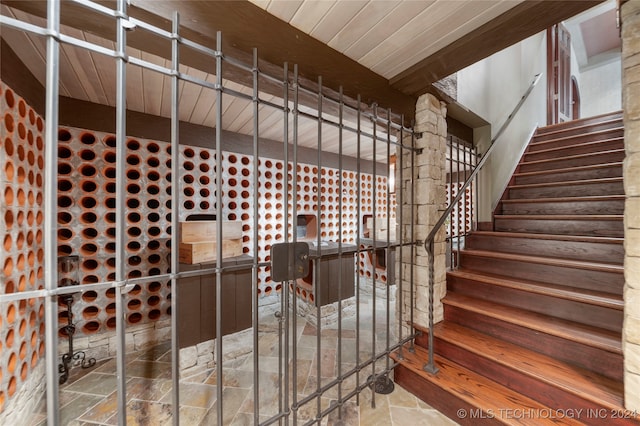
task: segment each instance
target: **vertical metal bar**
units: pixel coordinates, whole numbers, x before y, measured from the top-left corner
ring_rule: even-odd
[[[396,206],[397,204],[396,216],[399,217],[399,235],[399,245],[398,249],[399,261],[395,261],[399,265],[398,272],[398,281],[396,289],[397,294],[395,298],[399,298],[398,309],[398,341],[403,341],[403,306],[404,302],[403,287],[403,272],[404,266],[403,249],[405,240],[404,235],[403,219],[404,205],[404,187],[404,175],[403,171],[404,161],[404,115],[401,115],[399,138],[399,148],[395,148],[399,154],[396,160],[396,168],[398,171],[399,178],[396,182]],[[404,359],[403,352],[404,345],[399,347],[399,355],[400,359]]]
[[[222,246],[221,242],[223,237],[222,214],[222,112],[223,104],[222,99],[223,95],[222,62],[222,35],[219,30],[216,35],[216,87],[217,85],[215,140],[216,148],[216,218],[217,232],[216,257],[217,261],[216,284],[216,358],[217,375],[216,380],[218,398],[217,399],[217,420],[219,425],[223,425],[223,350],[222,343],[223,339],[222,332],[222,274],[221,270],[222,264]]]
[[[171,271],[174,275],[179,269],[178,256],[179,247],[177,231],[179,226],[179,217],[180,193],[178,186],[180,169],[179,164],[179,79],[178,75],[179,67],[179,29],[180,21],[179,14],[176,10],[173,17],[171,46],[172,44],[172,68],[173,74],[171,78],[171,172],[173,187],[171,201],[171,227],[172,231],[171,246]],[[172,311],[171,320],[172,386],[173,425],[178,426],[180,417],[179,388],[180,379],[179,358],[179,338],[178,327],[179,309],[178,300],[180,291],[177,278],[171,278],[171,289],[172,293],[171,306]]]
[[[126,426],[126,384],[125,361],[125,335],[126,329],[123,291],[126,278],[125,247],[125,210],[126,206],[125,181],[126,177],[125,173],[126,147],[125,142],[126,128],[126,34],[124,22],[126,18],[126,0],[118,0],[117,6],[118,10],[117,27],[117,51],[119,56],[116,61],[116,195],[116,314],[117,358],[118,412],[118,423]]]
[[[389,252],[390,236],[391,232],[390,228],[391,220],[391,195],[389,183],[391,179],[391,169],[390,165],[391,157],[391,110],[387,108],[387,127],[386,131],[387,135],[387,153],[386,157],[387,161],[387,188],[386,201],[387,223],[387,233],[385,253],[385,267],[388,272],[389,270]],[[386,359],[386,365],[387,375],[390,370],[390,359],[389,355],[390,339],[390,296],[389,277],[387,271],[387,281],[384,283],[386,287],[386,350],[387,354]]]
[[[60,3],[55,0],[49,0],[47,4],[47,28],[49,32],[47,37],[46,68],[45,133],[44,223],[44,244],[45,258],[44,262],[45,274],[45,288],[50,291],[57,289],[57,183],[58,107],[59,85],[59,44],[55,35],[59,33],[60,19]],[[53,426],[59,424],[59,387],[57,351],[58,347],[58,296],[47,295],[45,299],[45,340],[47,417],[49,425]]]
[[[321,279],[321,265],[322,261],[321,250],[321,225],[320,214],[322,207],[321,198],[318,199],[317,224],[317,248],[320,255],[315,262],[316,268],[313,275],[315,284],[314,291],[316,307],[317,323],[316,327],[317,361],[317,392],[316,419],[319,425],[321,418],[322,407],[320,390],[322,386],[321,380],[322,365],[321,361],[322,357],[321,342],[321,314],[322,300],[320,287]],[[318,117],[317,121],[318,131],[317,151],[318,177],[318,186],[321,186],[321,179],[322,157],[321,153],[322,149],[322,125],[323,103],[323,95],[322,76],[318,77]]]
[[[253,339],[253,354],[254,376],[253,388],[254,392],[254,424],[259,424],[260,397],[259,386],[259,336],[258,332],[259,322],[258,310],[259,306],[258,295],[258,269],[259,239],[258,230],[259,206],[259,199],[260,195],[258,190],[259,182],[259,80],[258,57],[257,48],[253,50],[253,154],[253,177],[254,195],[253,224],[253,254],[252,277],[252,297]]]
[[[343,87],[339,86],[339,124],[338,145],[339,163],[338,192],[339,196],[338,209],[339,222],[338,231],[338,254],[339,264],[338,287],[338,335],[337,358],[338,378],[342,377],[342,295],[343,255],[342,249],[343,221],[343,129]],[[342,420],[342,382],[338,383],[338,403],[340,406],[338,409],[338,417]]]
[[[456,269],[456,263],[455,256],[453,248],[454,232],[454,213],[452,209],[450,213],[449,230],[449,241],[450,251],[449,255],[450,259],[450,266],[452,270]],[[453,137],[450,135],[449,139],[449,200],[448,204],[451,204],[454,198],[453,189]]]
[[[456,226],[457,230],[456,235],[456,264],[459,264],[460,254],[461,228],[460,224],[461,220],[461,216],[459,207],[461,199],[458,201],[458,205],[454,206],[456,214]],[[456,194],[457,196],[463,186],[460,183],[460,146],[457,142],[456,145]]]
[[[464,188],[464,193],[462,197],[463,203],[463,216],[464,236],[463,243],[466,244],[467,228],[467,198],[466,193],[468,189]],[[462,144],[463,150],[463,158],[464,178],[465,176],[464,182],[468,181],[467,180],[468,174],[467,166],[468,168],[469,164],[467,161],[467,155],[468,149],[466,145],[463,140]]]
[[[288,206],[289,200],[288,186],[289,182],[288,175],[289,126],[289,72],[288,63],[284,63],[283,88],[283,142],[284,154],[283,152],[284,165],[283,182],[284,202],[284,206]],[[283,288],[282,305],[283,313],[286,322],[284,342],[285,342],[285,356],[284,362],[288,362],[289,355],[290,324],[289,303],[290,299],[289,282],[288,280]],[[294,337],[292,340],[291,354],[293,367],[292,377],[297,377],[297,335],[294,331]],[[297,425],[297,379],[292,381],[292,392],[293,424]],[[288,211],[285,211],[284,217],[284,228],[287,235],[287,241],[289,241],[288,234],[289,226]],[[296,309],[293,307],[292,321],[291,328],[295,331],[297,326],[296,315]],[[295,306],[295,287],[294,290],[294,297],[292,306]]]
[[[357,207],[357,218],[358,222],[356,239],[357,249],[357,261],[356,266],[357,268],[356,279],[356,359],[357,370],[356,375],[356,387],[360,387],[360,298],[360,286],[361,268],[360,263],[361,253],[361,239],[364,215],[362,215],[362,187],[361,164],[361,97],[358,93],[357,100],[357,132],[356,136],[357,152],[356,159],[357,199],[356,203]],[[356,401],[359,406],[360,400],[360,393],[358,393]]]
[[[415,215],[415,194],[414,179],[416,179],[415,168],[415,133],[413,129],[415,128],[414,124],[412,121],[411,140],[411,181],[410,204],[411,208],[410,213],[410,238],[412,243],[410,247],[410,257],[411,259],[410,266],[410,321],[411,327],[414,327],[415,303],[414,294],[415,290],[414,275],[415,253],[415,243],[414,245],[415,237],[414,231]],[[410,352],[415,352],[414,341],[415,339],[412,339],[409,347]]]
[[[293,179],[292,188],[292,205],[293,209],[292,216],[293,221],[292,234],[295,243],[297,237],[296,233],[297,221],[297,162],[298,132],[299,106],[298,65],[294,63],[294,86],[293,101],[294,105],[293,114],[293,160],[292,175]],[[295,390],[297,391],[297,304],[298,300],[297,291],[297,280],[293,279],[293,286],[292,302],[293,310],[292,315],[293,347],[293,370],[292,374],[294,378],[293,382],[296,384]],[[293,425],[297,425],[298,408],[297,396],[297,392],[294,392],[293,417]],[[288,157],[288,144],[285,147],[285,161]],[[284,168],[288,180],[288,161]],[[288,183],[284,186],[284,190],[288,192]],[[285,206],[288,206],[287,200],[285,198]],[[289,214],[284,214],[286,219]],[[286,228],[288,234],[288,227],[284,227]],[[286,344],[288,347],[288,340]]]
[[[375,275],[377,262],[376,253],[376,236],[377,214],[377,184],[376,180],[377,176],[376,164],[377,160],[377,120],[378,116],[377,111],[377,104],[373,104],[373,126],[372,130],[373,142],[373,163],[372,165],[373,171],[372,209],[373,213],[372,222],[373,226],[372,233],[372,263],[373,267],[372,280],[372,321],[371,325],[372,333],[372,372],[371,376],[374,382],[376,381],[376,320],[376,279]],[[376,394],[374,390],[375,386],[372,386],[372,399],[371,404],[372,408],[376,408]]]
[[[434,246],[435,248],[434,239],[431,239],[428,243],[429,282],[428,295],[428,306],[429,304],[428,321],[429,332],[428,339],[428,362],[423,367],[424,370],[432,374],[436,374],[439,369],[435,366],[434,353],[434,286],[435,282],[434,261]]]

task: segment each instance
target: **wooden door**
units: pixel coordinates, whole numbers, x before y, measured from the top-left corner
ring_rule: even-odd
[[[557,24],[547,30],[547,63],[548,95],[548,124],[552,124],[565,121],[572,120],[572,100],[571,91],[572,87],[571,76],[571,41],[570,34],[562,24]]]

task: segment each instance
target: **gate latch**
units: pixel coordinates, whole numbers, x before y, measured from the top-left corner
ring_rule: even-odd
[[[271,250],[271,272],[272,280],[276,282],[289,281],[304,277],[309,274],[309,247],[307,243],[303,242],[297,242],[295,243],[281,243],[272,245]]]

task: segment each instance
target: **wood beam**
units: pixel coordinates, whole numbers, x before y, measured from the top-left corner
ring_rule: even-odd
[[[457,40],[434,54],[395,76],[390,81],[391,86],[406,94],[415,96],[425,92],[432,83],[483,59],[555,24],[595,6],[604,0],[573,1],[569,0],[558,1],[554,0],[527,0],[514,7],[496,18]]]

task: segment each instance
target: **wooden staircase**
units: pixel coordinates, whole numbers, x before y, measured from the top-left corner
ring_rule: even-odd
[[[459,268],[447,273],[447,294],[443,301],[445,319],[434,328],[435,362],[440,371],[435,375],[425,372],[423,366],[427,362],[428,330],[423,330],[412,352],[408,347],[392,356],[399,364],[394,373],[397,382],[460,424],[584,424],[603,425],[640,423],[623,409],[623,363],[621,337],[623,314],[623,223],[624,193],[622,181],[622,161],[624,157],[622,114],[619,112],[538,129],[521,160],[494,215],[494,232],[472,232],[459,256]]]

